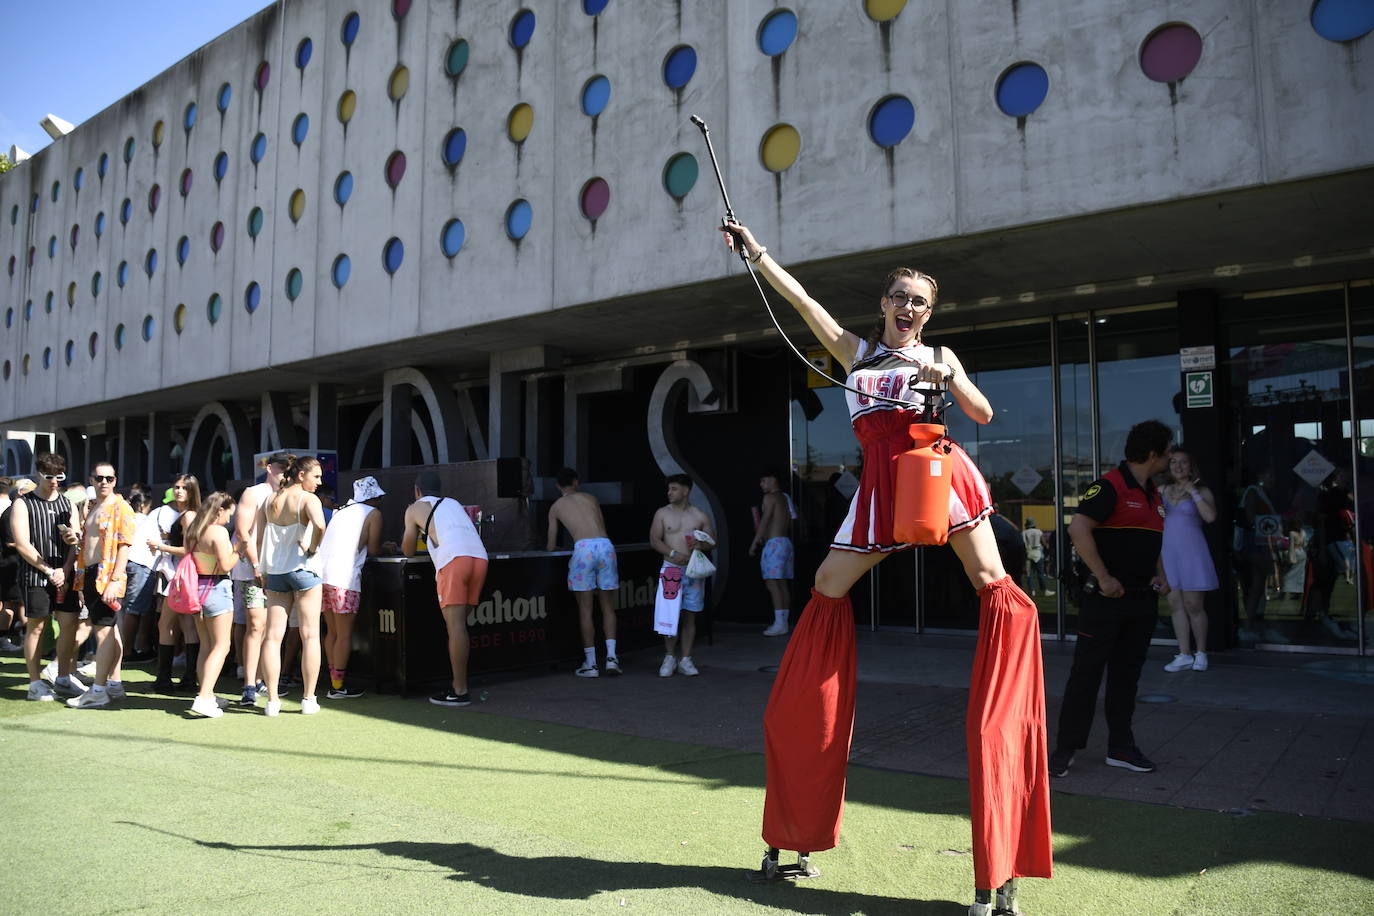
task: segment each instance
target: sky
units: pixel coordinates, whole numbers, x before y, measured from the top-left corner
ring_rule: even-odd
[[[95,0],[8,0],[0,5],[0,60],[4,67],[0,83],[0,153],[15,145],[32,155],[52,142],[38,123],[49,112],[78,126],[169,67],[270,4],[267,0],[127,0],[119,5]]]

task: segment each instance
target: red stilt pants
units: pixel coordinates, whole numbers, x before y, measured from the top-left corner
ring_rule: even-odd
[[[764,717],[767,778],[762,837],[769,846],[803,852],[827,850],[838,844],[855,706],[855,644],[852,606],[849,598],[830,598],[813,590],[811,599],[793,633],[776,676]],[[1040,723],[1043,744],[1044,720],[1042,708]]]
[[[1009,576],[980,589],[979,637],[974,660],[966,722],[975,881],[976,888],[995,889],[1013,877],[1052,877],[1052,838],[1048,784],[1046,723],[1039,624],[1036,606]]]

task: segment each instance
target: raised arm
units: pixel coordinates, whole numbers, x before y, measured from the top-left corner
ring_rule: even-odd
[[[749,229],[741,224],[732,222],[726,226],[726,242],[733,249],[737,239],[731,232],[737,232],[750,261],[777,293],[785,298],[801,316],[817,339],[847,371],[853,364],[860,341],[858,336],[842,328],[821,304],[811,297],[800,283],[767,253],[766,249],[756,241]]]
[[[945,373],[945,381],[948,381],[950,391],[956,402],[969,418],[981,425],[989,423],[993,417],[993,410],[985,395],[970,380],[956,354],[951,349],[944,347],[943,354],[948,369],[953,370],[953,379],[949,378],[949,372]]]

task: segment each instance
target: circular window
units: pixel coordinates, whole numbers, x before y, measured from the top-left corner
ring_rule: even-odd
[[[160,203],[161,192],[159,184],[154,184],[149,191],[148,200],[148,206],[150,213],[155,213]]]
[[[800,145],[800,135],[794,127],[784,123],[771,127],[764,136],[760,145],[760,157],[765,167],[770,171],[777,173],[784,171],[794,163],[799,153]]]
[[[399,21],[404,18],[409,11],[412,4],[411,0],[393,0],[392,5],[393,17]]]
[[[254,165],[259,164],[266,154],[267,148],[267,139],[263,133],[258,133],[252,142],[250,149],[250,159]]]
[[[525,103],[520,103],[511,109],[508,119],[508,135],[513,142],[519,143],[524,141],[531,132],[534,118],[532,107]]]
[[[77,167],[73,176],[73,185],[75,190],[79,192],[82,188],[84,183],[84,169]]]
[[[14,311],[12,307],[6,309],[5,323],[7,328],[12,328],[14,317]]]
[[[45,296],[45,312],[50,314],[53,312],[54,304],[54,293],[50,289]]]
[[[54,181],[51,186],[50,194],[52,202],[56,202],[59,200],[60,192],[60,182]]]
[[[12,277],[14,275],[16,263],[16,257],[12,255],[9,259],[8,264],[8,275]]]
[[[995,90],[996,101],[999,108],[1006,116],[1019,118],[1027,116],[1039,107],[1047,96],[1049,85],[1047,72],[1034,62],[1021,62],[1009,68],[999,77]]]
[[[12,226],[17,225],[18,211],[18,205],[12,205],[11,212],[11,217],[10,221]]]
[[[150,342],[154,336],[155,328],[155,323],[152,315],[146,315],[142,322],[141,335],[145,342]]]
[[[337,107],[337,116],[340,122],[347,125],[353,116],[356,110],[357,99],[354,91],[350,90],[345,90],[341,95]]]
[[[292,268],[287,274],[285,284],[285,292],[288,300],[294,302],[299,296],[302,290],[303,284],[303,275],[300,269],[296,268]]]
[[[292,127],[292,135],[293,141],[298,147],[303,144],[308,134],[309,126],[309,119],[306,113],[301,113],[294,119]]]
[[[76,249],[79,239],[79,225],[75,224],[71,227],[70,238],[70,246],[73,251]]]
[[[102,276],[101,272],[97,271],[92,275],[91,284],[91,294],[93,298],[99,296],[102,285]],[[48,310],[51,311],[52,305],[52,301],[51,294],[49,294],[48,303]]]
[[[442,153],[443,160],[447,166],[451,168],[457,165],[464,156],[466,147],[466,134],[462,128],[454,128],[445,136]]]
[[[296,189],[291,195],[289,199],[288,210],[289,216],[293,223],[298,223],[304,213],[306,202],[306,196],[303,189]]]
[[[527,235],[532,223],[532,207],[526,199],[519,199],[512,203],[507,210],[505,219],[506,229],[510,238],[517,241],[522,239]]]
[[[88,339],[88,352],[91,359],[95,359],[98,353],[99,343],[99,336],[97,332],[92,332]]]
[[[232,96],[232,87],[230,83],[224,82],[220,88],[217,97],[217,108],[222,113],[226,112],[230,104]]]
[[[336,257],[333,263],[331,270],[332,281],[337,288],[342,289],[347,282],[351,273],[351,262],[346,254],[341,254]]]
[[[108,153],[102,153],[98,161],[98,166],[97,168],[98,176],[103,179],[108,170],[109,158]]]
[[[1374,4],[1368,0],[1316,0],[1311,10],[1310,19],[1313,28],[1321,37],[1334,42],[1353,41],[1374,30]]]
[[[258,282],[250,282],[245,290],[244,299],[244,305],[247,312],[251,314],[255,312],[260,305],[261,295],[261,290]]]
[[[128,165],[134,157],[136,149],[136,143],[133,137],[128,137],[124,147],[124,160]]]
[[[334,185],[334,197],[337,203],[341,206],[345,204],[351,196],[353,188],[353,178],[350,172],[344,171],[339,174]]]
[[[445,70],[448,76],[453,77],[459,76],[467,65],[469,57],[469,45],[465,39],[458,39],[450,45],[445,58]]]
[[[525,48],[529,44],[535,29],[536,21],[534,13],[527,9],[522,9],[512,18],[509,30],[509,39],[512,46],[518,50]]]
[[[673,89],[680,89],[686,86],[693,76],[697,65],[697,56],[695,51],[691,46],[681,45],[671,50],[665,58],[663,66],[663,79],[667,86]]]
[[[611,94],[611,85],[609,79],[603,75],[597,74],[587,81],[583,88],[581,98],[582,110],[587,116],[596,117],[607,107]]]
[[[75,349],[74,341],[69,339],[64,346],[64,360],[67,365],[70,365],[74,357]]]
[[[605,212],[608,207],[610,199],[610,189],[608,183],[600,177],[595,177],[587,182],[583,187],[580,194],[580,205],[583,215],[590,220],[595,221]]]
[[[28,375],[30,368],[30,354],[24,354],[21,364],[21,370],[23,374]]]
[[[125,341],[126,331],[126,327],[122,322],[116,326],[114,334],[114,342],[117,350],[122,350]]]
[[[151,139],[154,149],[159,149],[162,144],[165,130],[165,124],[161,119],[154,123],[151,134]]]
[[[220,151],[215,157],[213,165],[213,174],[217,183],[223,180],[227,173],[228,163],[228,157],[226,151]]]
[[[297,47],[295,60],[298,68],[303,70],[308,64],[312,55],[313,49],[313,44],[310,38],[306,37],[301,40]]]
[[[904,140],[913,127],[915,119],[915,109],[911,101],[904,96],[892,95],[879,101],[871,111],[868,124],[870,137],[879,147],[890,148],[894,147]]]
[[[383,266],[388,274],[394,274],[400,267],[404,259],[404,245],[399,238],[393,237],[386,242],[383,249]]]
[[[263,224],[263,212],[261,208],[255,206],[250,211],[247,221],[247,232],[250,237],[255,239],[261,231]]]
[[[586,14],[593,17],[599,15],[607,6],[609,0],[583,0],[583,9]]]
[[[388,93],[393,102],[398,102],[404,97],[409,87],[409,69],[403,65],[398,65],[393,72],[388,83]]]
[[[386,183],[393,189],[397,187],[403,178],[406,170],[407,161],[404,153],[398,150],[390,155],[386,161],[384,171]]]
[[[465,230],[461,221],[455,218],[446,223],[441,232],[441,249],[446,256],[452,258],[461,250],[465,236]]]
[[[173,318],[174,330],[179,336],[184,331],[187,318],[187,307],[183,304],[178,304],[174,310]]]
[[[73,281],[68,284],[66,292],[66,296],[69,307],[74,307],[78,290],[77,283]]]
[[[359,14],[355,12],[351,12],[344,19],[342,23],[340,36],[342,44],[349,48],[353,44],[358,34],[360,26],[360,19]]]
[[[122,225],[127,225],[131,217],[132,205],[130,198],[125,198],[121,204],[120,213],[120,220]]]
[[[225,230],[223,222],[217,221],[212,227],[210,233],[210,245],[213,252],[218,252],[222,247],[225,237]]]
[[[50,237],[48,245],[48,255],[50,259],[54,258],[57,250],[57,240],[55,235]]]
[[[775,11],[766,17],[761,24],[757,36],[758,46],[765,55],[772,56],[780,55],[790,47],[796,38],[798,27],[797,16],[790,10],[784,9]]]
[[[879,22],[887,22],[895,18],[903,9],[906,4],[906,0],[865,0],[864,5],[866,14],[873,20]]]
[[[221,316],[222,312],[222,299],[218,293],[213,293],[209,298],[207,302],[207,317],[210,324],[213,325],[217,323]]]
[[[179,185],[180,193],[182,197],[186,197],[191,189],[193,180],[193,171],[189,168],[185,168],[181,174]]]
[[[176,249],[176,256],[179,265],[184,265],[189,257],[190,249],[190,241],[188,237],[184,235],[178,241]]]
[[[196,122],[198,110],[197,106],[195,102],[189,102],[185,108],[183,121],[185,130],[189,132],[194,126]]]
[[[156,270],[158,262],[158,254],[156,249],[150,249],[145,257],[145,270],[148,276],[152,277]]]
[[[97,238],[99,238],[103,236],[106,224],[106,214],[102,211],[97,214],[94,225],[94,231]]]
[[[32,300],[27,300],[24,307],[24,318],[26,322],[32,319],[33,305]]]
[[[1148,36],[1142,46],[1139,59],[1142,71],[1151,80],[1163,83],[1172,83],[1183,79],[1193,71],[1200,59],[1202,51],[1202,37],[1191,27],[1181,23],[1171,23],[1158,28]]]
[[[255,72],[254,86],[260,94],[265,89],[269,82],[270,78],[270,65],[266,60],[260,62]]]
[[[3,364],[3,376],[4,380],[8,381],[12,374],[11,360],[6,359]]]
[[[122,288],[127,284],[128,272],[128,265],[127,261],[121,261],[116,269],[116,280],[118,288]]]

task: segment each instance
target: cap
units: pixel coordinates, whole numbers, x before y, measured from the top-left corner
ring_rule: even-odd
[[[365,476],[353,481],[353,500],[360,503],[370,499],[378,498],[385,495],[385,491],[380,486],[373,476]]]

